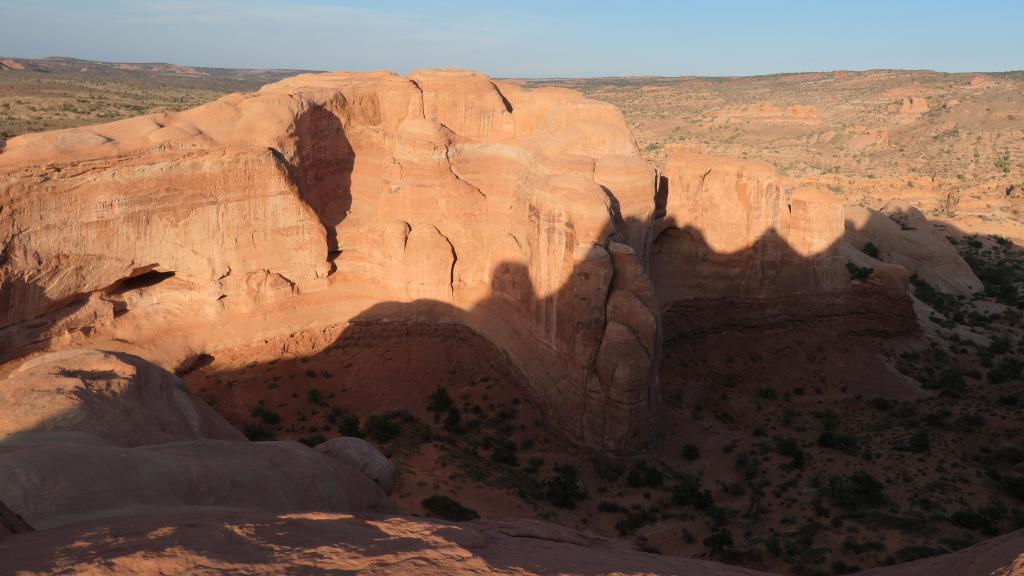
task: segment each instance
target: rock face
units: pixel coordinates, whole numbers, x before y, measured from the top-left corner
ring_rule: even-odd
[[[395,466],[375,446],[360,438],[352,437],[339,437],[320,444],[315,447],[317,451],[339,461],[360,472],[379,486],[386,494],[391,494],[394,486]]]
[[[45,442],[0,444],[0,497],[37,529],[56,526],[83,519],[95,519],[139,510],[155,513],[205,507],[229,507],[282,512],[314,510],[350,513],[394,512],[394,506],[376,485],[354,469],[296,442],[265,442],[185,441],[130,448],[53,440]]]
[[[355,468],[294,442],[247,442],[225,420],[186,392],[177,378],[140,359],[124,355],[81,349],[42,354],[25,361],[0,387],[4,409],[0,442],[0,500],[23,516],[33,527],[46,528],[75,521],[143,511],[161,513],[208,507],[233,507],[279,512],[310,510],[356,513],[393,511],[393,507],[384,492]],[[5,525],[11,518],[0,508]]]
[[[658,300],[665,310],[666,335],[672,337],[688,331],[738,325],[763,324],[819,316],[834,316],[846,303],[852,289],[840,247],[843,231],[842,204],[829,193],[813,188],[798,188],[788,195],[775,171],[765,163],[677,151],[669,156],[664,173],[666,188],[661,195],[651,267]]]
[[[423,70],[404,78],[390,73],[302,75],[265,87],[255,94],[233,95],[185,112],[151,115],[110,124],[14,138],[0,156],[0,361],[36,349],[88,345],[135,353],[171,370],[198,356],[298,329],[342,323],[379,303],[437,302],[445,308],[404,307],[401,315],[430,322],[439,314],[467,324],[503,349],[523,370],[536,402],[571,439],[596,448],[622,451],[649,441],[657,408],[658,309],[646,273],[654,210],[656,172],[641,159],[628,129],[616,108],[561,89],[527,91],[461,70]]]
[[[501,575],[591,574],[723,576],[754,576],[767,574],[720,563],[624,550],[591,535],[535,521],[476,521],[454,524],[418,518],[356,518],[347,515],[316,513],[276,515],[235,510],[193,512],[161,517],[145,516],[111,518],[100,526],[74,525],[20,535],[0,544],[0,569],[6,573],[63,574],[73,571],[100,575],[131,574],[180,574],[269,573],[336,574],[340,571],[373,574],[411,573],[429,575]],[[1014,576],[1020,573],[1022,534],[1017,532],[950,554],[864,572],[873,576]]]
[[[244,437],[207,406],[189,395],[180,379],[156,366],[127,354],[108,353],[86,349],[74,349],[36,356],[23,363],[5,378],[0,389],[0,405],[4,406],[4,415],[0,422],[0,441],[23,441],[35,435],[61,433],[66,437],[78,436],[82,440],[97,440],[121,446],[137,446],[186,439],[215,439],[243,442]]]
[[[906,96],[901,101],[899,109],[899,114],[904,115],[916,115],[928,112],[929,106],[926,99],[920,96]]]
[[[846,207],[845,212],[847,242],[859,249],[869,242],[879,249],[881,260],[901,266],[943,292],[968,296],[983,289],[983,284],[949,241],[915,208],[903,202],[894,201],[887,204],[877,211],[859,207]]]

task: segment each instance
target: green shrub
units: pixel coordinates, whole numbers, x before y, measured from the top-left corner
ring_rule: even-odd
[[[371,415],[365,420],[363,434],[379,443],[387,443],[395,439],[400,435],[402,428],[401,423],[395,414],[385,414]]]
[[[679,483],[672,488],[671,496],[671,500],[675,505],[691,506],[698,510],[709,510],[714,506],[715,502],[713,496],[709,490],[703,489],[699,481],[694,477],[688,475],[684,475]]]
[[[262,423],[273,426],[280,423],[280,417],[277,413],[270,410],[264,406],[261,400],[258,404],[250,409],[250,415],[255,418],[259,419]]]
[[[323,399],[322,394],[318,389],[311,389],[307,391],[307,400],[309,404],[319,405],[323,403]]]
[[[966,384],[963,375],[960,370],[954,367],[947,367],[940,372],[937,376],[922,379],[922,384],[924,388],[932,390],[940,390],[943,396],[961,397],[966,388]]]
[[[776,444],[775,449],[780,454],[791,458],[790,466],[798,469],[804,466],[806,457],[804,452],[800,447],[797,441],[791,438],[776,438]]]
[[[458,408],[454,406],[448,408],[443,424],[445,430],[451,433],[456,433],[462,430],[461,414]]]
[[[700,453],[699,449],[696,445],[692,444],[685,444],[682,449],[682,455],[686,460],[690,461],[694,461],[700,458]]]
[[[1024,501],[1024,476],[1002,476],[999,482],[1005,491],[1018,500]]]
[[[869,267],[860,267],[852,262],[848,261],[846,265],[849,274],[852,280],[859,281],[865,281],[870,277],[873,272],[873,268]]]
[[[607,501],[603,501],[599,503],[598,508],[599,511],[607,513],[625,513],[629,511],[620,505],[614,502]]]
[[[441,495],[434,495],[423,500],[421,503],[424,508],[431,516],[445,520],[458,522],[476,519],[480,517],[476,511],[469,508],[449,497]]]
[[[832,500],[841,507],[847,510],[857,510],[872,506],[878,506],[886,503],[887,499],[884,493],[884,485],[865,471],[861,470],[847,476],[835,476],[831,477],[827,491]]]
[[[252,441],[267,441],[276,439],[276,435],[274,431],[268,428],[261,422],[247,424],[243,432],[247,438]]]
[[[931,444],[930,436],[927,430],[920,430],[912,434],[905,449],[914,452],[919,453],[930,452]]]
[[[858,442],[857,438],[851,435],[829,431],[825,431],[820,434],[818,438],[818,445],[824,448],[839,450],[848,454],[855,454],[858,449]]]
[[[511,466],[518,466],[518,459],[516,453],[516,446],[514,442],[508,441],[499,441],[493,449],[491,458],[494,462]]]
[[[879,259],[880,253],[878,248],[872,242],[868,242],[863,246],[862,251],[863,253],[875,259]]]
[[[987,381],[992,384],[1001,384],[1008,381],[1021,379],[1021,375],[1024,365],[1016,357],[1008,356],[999,360],[986,376]]]
[[[627,483],[632,487],[656,487],[661,485],[663,481],[663,474],[655,467],[648,464],[646,460],[641,459],[628,474],[627,479]]]
[[[555,506],[566,509],[574,509],[578,502],[586,498],[586,492],[577,474],[576,468],[571,465],[556,465],[554,475],[546,479],[544,485],[544,491],[546,499]]]
[[[637,510],[633,511],[628,511],[626,518],[623,519],[616,523],[615,527],[620,535],[626,535],[645,525],[653,523],[657,520],[657,516],[653,513],[641,507]]]
[[[299,442],[306,445],[310,447],[314,447],[327,441],[327,439],[321,434],[317,433],[307,437],[300,438],[298,441]]]
[[[428,397],[427,410],[435,414],[435,421],[439,421],[441,416],[449,412],[455,405],[445,386],[438,386]]]
[[[703,540],[704,546],[710,550],[713,555],[720,555],[734,544],[732,533],[727,529],[722,528],[717,530]]]

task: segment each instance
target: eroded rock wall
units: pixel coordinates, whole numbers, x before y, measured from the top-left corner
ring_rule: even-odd
[[[104,343],[173,368],[193,357],[258,339],[348,320],[382,303],[436,302],[439,306],[388,306],[389,313],[431,320],[438,313],[469,325],[508,353],[523,370],[535,399],[570,438],[597,448],[620,451],[645,444],[652,434],[658,398],[655,368],[660,348],[658,307],[646,271],[653,226],[656,173],[640,156],[619,111],[566,90],[527,90],[495,83],[481,74],[456,70],[424,70],[405,78],[388,73],[300,75],[245,95],[232,95],[193,110],[12,139],[0,157],[0,357],[10,358],[35,349]]]
[[[714,330],[755,327],[825,319],[844,318],[859,314],[841,245],[844,233],[844,214],[841,202],[829,192],[815,188],[790,189],[770,165],[762,162],[693,153],[680,149],[670,154],[665,167],[651,266],[652,275],[664,316],[666,336],[674,337]],[[898,308],[907,302],[904,294]]]

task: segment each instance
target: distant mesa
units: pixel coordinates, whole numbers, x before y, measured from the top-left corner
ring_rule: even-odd
[[[4,59],[0,61],[0,70],[22,71],[27,70],[27,67],[23,64],[13,59]]]

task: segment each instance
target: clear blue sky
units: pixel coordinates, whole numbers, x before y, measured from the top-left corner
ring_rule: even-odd
[[[420,67],[455,66],[477,69],[495,76],[740,75],[817,70],[887,68],[925,68],[946,71],[995,71],[1024,69],[1024,1],[818,0],[630,1],[521,0],[479,1],[259,0],[0,0],[0,55],[30,57],[57,55],[122,62],[167,62],[197,66],[350,70],[388,69],[403,73]]]

